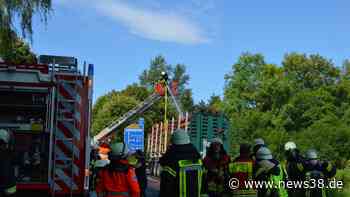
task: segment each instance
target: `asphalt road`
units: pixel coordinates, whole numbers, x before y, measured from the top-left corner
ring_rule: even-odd
[[[160,183],[158,178],[150,177],[148,177],[148,189],[147,187],[146,193],[147,197],[158,197],[159,195],[159,193]]]
[[[146,196],[149,197],[158,197],[159,195],[160,183],[159,178],[149,176],[148,179],[148,187],[146,191]],[[36,191],[26,191],[24,192],[19,192],[17,193],[17,197],[26,197],[30,196],[41,197],[49,197],[52,195],[47,195],[45,192],[39,193]],[[69,197],[69,195],[65,196],[61,196],[64,197]]]

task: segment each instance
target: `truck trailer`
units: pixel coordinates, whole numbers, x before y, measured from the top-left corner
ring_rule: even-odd
[[[14,163],[18,192],[39,192],[37,194],[81,196],[87,194],[89,181],[89,173],[90,141],[90,129],[93,80],[93,64],[85,65],[83,71],[78,69],[78,61],[75,57],[52,56],[43,55],[38,58],[38,64],[31,65],[0,62],[0,127],[11,131],[14,138]]]

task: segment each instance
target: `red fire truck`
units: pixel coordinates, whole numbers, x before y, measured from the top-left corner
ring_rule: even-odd
[[[78,61],[75,57],[52,56],[39,56],[37,65],[12,64],[0,61],[0,128],[5,128],[12,131],[14,138],[14,146],[15,170],[18,191],[37,191],[53,195],[84,195],[88,189],[88,175],[90,147],[90,130],[93,78],[93,64],[83,65],[83,71],[78,69]]]

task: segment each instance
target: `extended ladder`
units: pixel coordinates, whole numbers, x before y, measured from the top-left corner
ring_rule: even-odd
[[[157,101],[162,97],[157,93],[153,93],[153,94],[149,96],[146,100],[142,102],[135,107],[119,118],[111,123],[108,127],[105,128],[93,138],[93,139],[95,143],[99,141],[105,137],[111,134],[112,132],[113,131],[119,127],[128,120],[135,115],[138,114],[142,113],[150,107]]]

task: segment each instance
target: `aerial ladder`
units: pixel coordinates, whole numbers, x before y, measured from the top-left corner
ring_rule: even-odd
[[[109,136],[116,130],[129,120],[136,115],[142,114],[142,113],[148,109],[156,102],[161,99],[164,95],[164,93],[167,98],[167,93],[169,93],[172,100],[176,108],[176,109],[180,115],[180,117],[183,117],[183,113],[179,104],[177,101],[173,91],[170,86],[168,82],[168,75],[164,72],[162,72],[162,79],[160,83],[159,83],[155,85],[159,87],[161,86],[165,88],[163,94],[162,91],[157,91],[152,94],[145,100],[126,113],[124,114],[119,118],[114,121],[105,128],[98,133],[93,139],[93,144],[98,144]]]

